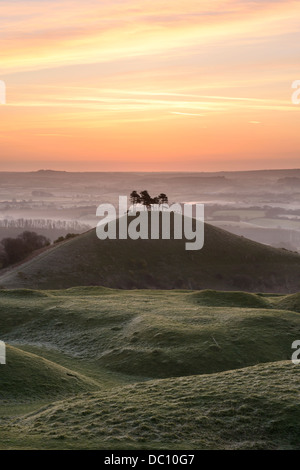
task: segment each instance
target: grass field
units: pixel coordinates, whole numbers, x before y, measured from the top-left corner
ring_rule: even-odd
[[[7,343],[7,365],[0,365],[0,415],[1,437],[0,448],[55,449],[95,448],[112,449],[207,449],[211,448],[246,449],[299,449],[300,369],[290,361],[293,341],[300,338],[300,296],[237,292],[199,291],[121,290],[98,287],[81,287],[64,290],[37,291],[24,289],[0,291],[0,323],[1,339]]]
[[[299,387],[300,379],[298,368],[289,362],[279,362],[209,375],[194,376],[152,381],[77,395],[73,398],[58,401],[18,416],[12,416],[3,418],[1,448],[31,448],[74,449],[78,448],[95,449],[284,449],[299,449],[299,429],[300,407]]]

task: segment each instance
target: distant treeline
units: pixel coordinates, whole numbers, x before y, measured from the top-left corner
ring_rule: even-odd
[[[50,245],[50,240],[42,235],[38,235],[36,232],[25,231],[19,235],[15,238],[10,237],[2,239],[0,246],[0,268],[3,268],[20,261],[27,257],[31,253],[36,250],[43,248]]]
[[[83,224],[75,220],[64,220],[42,219],[31,219],[20,218],[16,219],[0,219],[0,228],[18,228],[27,230],[38,229],[42,229],[53,230],[51,229],[65,230],[69,231],[70,230],[80,231],[81,232],[89,230],[92,226],[85,224]]]

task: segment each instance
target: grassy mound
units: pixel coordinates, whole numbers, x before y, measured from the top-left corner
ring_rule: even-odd
[[[35,355],[7,345],[7,353],[6,364],[0,366],[1,379],[0,380],[0,399],[2,404],[14,401],[23,402],[42,400],[52,401],[59,397],[63,397],[90,390],[94,390],[96,387],[95,383],[81,375],[73,372],[52,362]]]
[[[30,260],[4,273],[0,278],[0,286],[10,288],[51,289],[64,289],[76,286],[103,286],[112,288],[133,289],[213,289],[229,291],[270,292],[292,293],[300,290],[300,256],[296,254],[266,246],[229,233],[219,228],[205,224],[205,236],[204,247],[197,251],[185,251],[185,240],[129,240],[99,240],[96,235],[96,230],[92,230],[75,238],[52,247]]]
[[[94,296],[109,295],[115,292],[117,290],[101,286],[82,286],[80,287],[75,287],[69,288],[64,290],[64,295],[76,296],[80,295],[89,296]],[[53,296],[55,294],[59,295],[59,292],[52,292]]]
[[[0,289],[0,299],[3,297],[8,297],[21,298],[19,297],[34,298],[46,297],[49,295],[45,292],[39,291],[40,290],[24,289],[13,289],[15,290]]]
[[[294,311],[300,313],[300,293],[295,293],[297,294],[289,295],[285,296],[279,300],[277,304],[277,308]]]
[[[199,305],[193,301],[200,293],[189,294],[185,291],[138,291],[110,290],[108,295],[96,294],[95,288],[91,288],[91,296],[88,288],[79,288],[66,291],[51,291],[47,297],[29,298],[4,297],[0,299],[0,306],[3,313],[0,317],[0,332],[4,341],[56,349],[72,357],[90,360],[111,371],[144,377],[159,378],[184,375],[210,373],[239,368],[266,362],[285,360],[291,357],[291,344],[300,334],[300,317],[296,312],[284,311],[273,308],[258,308],[257,301],[269,302],[268,297],[242,295],[237,298],[241,301],[246,298],[246,307],[212,306],[212,294],[202,296],[200,300],[208,305]],[[236,300],[236,293],[215,293],[218,299],[227,298]],[[255,308],[247,307],[251,300]],[[192,302],[186,301],[192,297]]]
[[[270,302],[265,298],[254,294],[243,292],[226,292],[210,290],[203,290],[205,291],[196,292],[188,295],[187,299],[196,304],[201,305],[215,307],[229,307],[252,308],[271,308]]]
[[[20,347],[7,346],[7,365],[0,365],[1,435],[0,449],[71,449],[75,448],[132,449],[299,449],[300,419],[300,367],[291,363],[292,343],[300,335],[300,314],[290,309],[297,307],[298,296],[280,296],[273,294],[250,294],[241,292],[133,290],[119,290],[95,286],[86,286],[67,290],[35,291],[20,290],[0,291],[0,324],[1,340]]]
[[[281,362],[210,375],[153,381],[120,388],[108,393],[100,392],[84,395],[55,403],[35,413],[16,419],[6,427],[6,436],[14,436],[15,441],[28,446],[38,442],[53,448],[123,448],[230,449],[299,449],[300,419],[300,368],[289,362]]]

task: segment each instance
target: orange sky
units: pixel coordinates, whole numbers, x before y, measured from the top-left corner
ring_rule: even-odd
[[[0,105],[0,170],[33,170],[48,168],[75,171],[93,170],[206,171],[266,168],[299,168],[300,146],[299,132],[300,107],[291,103],[292,81],[299,79],[300,35],[299,29],[300,1],[292,1],[146,0],[33,0],[0,1],[1,30],[0,79],[5,81],[7,89],[7,105]]]

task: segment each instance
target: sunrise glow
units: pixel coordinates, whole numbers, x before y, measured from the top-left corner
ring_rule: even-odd
[[[0,141],[1,169],[15,171],[49,168],[72,171],[204,171],[299,167],[300,146],[299,141],[300,107],[291,103],[292,82],[300,78],[299,1],[248,1],[234,0],[196,1],[120,0],[108,1],[80,0],[4,1],[0,5],[1,31],[1,58],[0,79],[6,83],[6,104],[0,106]]]

